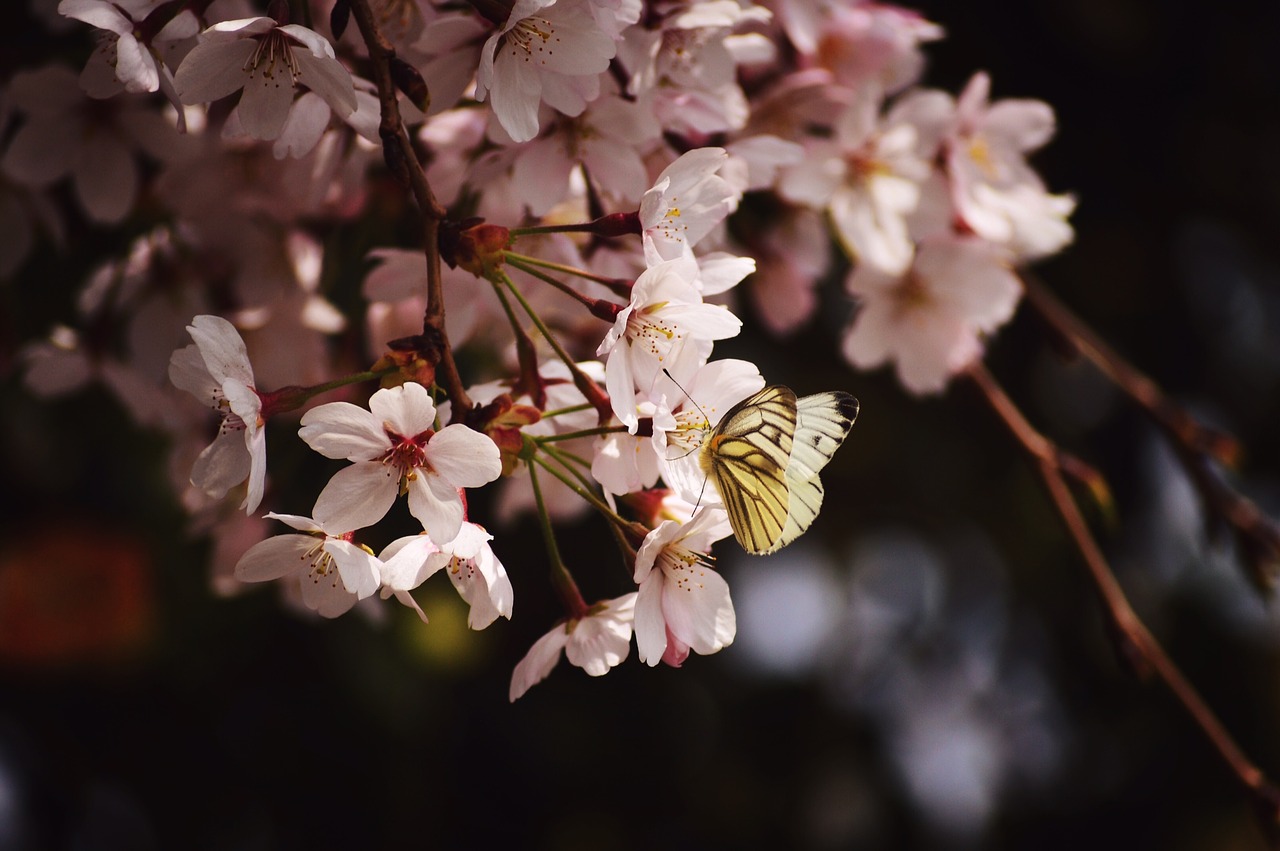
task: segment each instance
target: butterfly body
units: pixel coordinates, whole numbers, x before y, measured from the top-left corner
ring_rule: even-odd
[[[848,393],[835,391],[799,398],[786,386],[771,385],[731,407],[704,441],[698,463],[719,492],[736,538],[746,551],[753,554],[771,554],[791,542],[809,527],[821,507],[824,492],[818,475],[845,438],[858,412],[858,401]]]

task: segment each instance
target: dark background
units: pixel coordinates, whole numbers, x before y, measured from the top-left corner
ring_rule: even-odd
[[[321,623],[290,615],[267,588],[224,600],[209,591],[207,544],[185,540],[182,516],[166,500],[162,445],[127,424],[114,402],[99,389],[55,404],[34,402],[21,387],[15,348],[65,316],[85,260],[74,253],[36,259],[4,290],[1,461],[7,499],[0,530],[0,848],[220,848],[372,847],[941,849],[1067,848],[1262,849],[1266,843],[1236,782],[1165,690],[1133,679],[1117,661],[1080,562],[1030,470],[977,395],[963,385],[925,402],[907,398],[889,374],[851,375],[830,357],[845,309],[833,290],[828,313],[795,339],[752,350],[718,347],[718,356],[745,353],[801,393],[844,386],[862,400],[862,417],[826,475],[827,507],[805,539],[768,561],[722,556],[740,618],[736,645],[677,670],[628,662],[597,681],[564,664],[514,706],[505,699],[511,667],[557,616],[532,521],[494,532],[516,588],[515,619],[472,634],[454,594],[441,582],[422,589],[430,627],[397,610],[380,625],[356,615]],[[1233,482],[1274,513],[1280,510],[1280,275],[1279,6],[1261,3],[1201,5],[1138,2],[1028,4],[978,1],[915,4],[949,34],[928,48],[926,83],[957,93],[974,70],[991,72],[994,97],[1041,97],[1058,111],[1059,136],[1033,160],[1053,190],[1077,193],[1076,245],[1036,269],[1051,289],[1176,399],[1240,439],[1247,451]],[[1229,543],[1208,542],[1194,494],[1151,424],[1085,366],[1060,363],[1025,308],[990,346],[989,366],[1038,427],[1105,473],[1117,497],[1115,517],[1089,513],[1107,554],[1140,613],[1262,769],[1280,776],[1280,628],[1275,603],[1253,592]],[[587,520],[562,541],[589,598],[622,593],[605,530]],[[10,72],[31,49],[16,29],[2,37]],[[91,253],[104,237],[82,224],[73,247]]]

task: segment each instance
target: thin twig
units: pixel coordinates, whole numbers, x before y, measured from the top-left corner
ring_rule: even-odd
[[[473,406],[460,377],[446,332],[439,236],[440,225],[447,212],[434,196],[399,110],[395,84],[392,77],[391,64],[396,58],[395,49],[381,32],[368,0],[349,0],[350,8],[369,52],[381,110],[380,133],[388,166],[409,188],[422,213],[424,250],[427,264],[427,305],[424,316],[424,336],[439,341],[439,381],[453,404],[452,422],[462,422]]]
[[[1242,549],[1250,580],[1263,592],[1271,590],[1280,566],[1280,527],[1250,500],[1226,483],[1214,469],[1211,460],[1233,467],[1242,453],[1238,442],[1231,436],[1202,424],[1187,410],[1170,399],[1154,381],[1123,358],[1051,294],[1045,285],[1033,277],[1023,276],[1028,302],[1054,331],[1070,346],[1082,354],[1143,409],[1171,440],[1179,460],[1190,477],[1212,519],[1234,531]]]
[[[1152,635],[1133,609],[1082,515],[1062,474],[1056,447],[1030,424],[980,362],[968,371],[969,377],[1017,441],[1035,463],[1052,501],[1083,559],[1125,656],[1142,674],[1154,674],[1164,682],[1240,782],[1252,796],[1272,836],[1280,819],[1280,791],[1245,754],[1201,696]]]

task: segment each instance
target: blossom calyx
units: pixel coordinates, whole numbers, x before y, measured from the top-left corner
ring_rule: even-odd
[[[541,418],[541,413],[536,407],[514,403],[510,394],[503,393],[489,403],[472,409],[466,418],[465,424],[489,436],[499,449],[502,465],[502,476],[510,475],[518,466],[524,445],[523,427],[538,422]]]
[[[460,267],[478,277],[487,278],[503,264],[505,250],[511,243],[510,229],[497,225],[484,224],[483,219],[473,218],[456,225],[444,224],[440,232],[440,246],[442,259],[452,268]]]
[[[387,342],[387,351],[374,365],[375,372],[390,367],[400,370],[395,378],[384,378],[383,387],[410,381],[429,387],[435,383],[436,367],[443,358],[444,343],[440,330],[427,324],[422,333],[396,339]]]

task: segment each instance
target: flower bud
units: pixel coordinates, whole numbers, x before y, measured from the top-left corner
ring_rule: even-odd
[[[478,277],[489,278],[493,272],[501,267],[504,261],[505,250],[511,241],[509,229],[503,226],[487,224],[479,224],[464,230],[457,235],[456,251],[454,257],[457,265]]]

